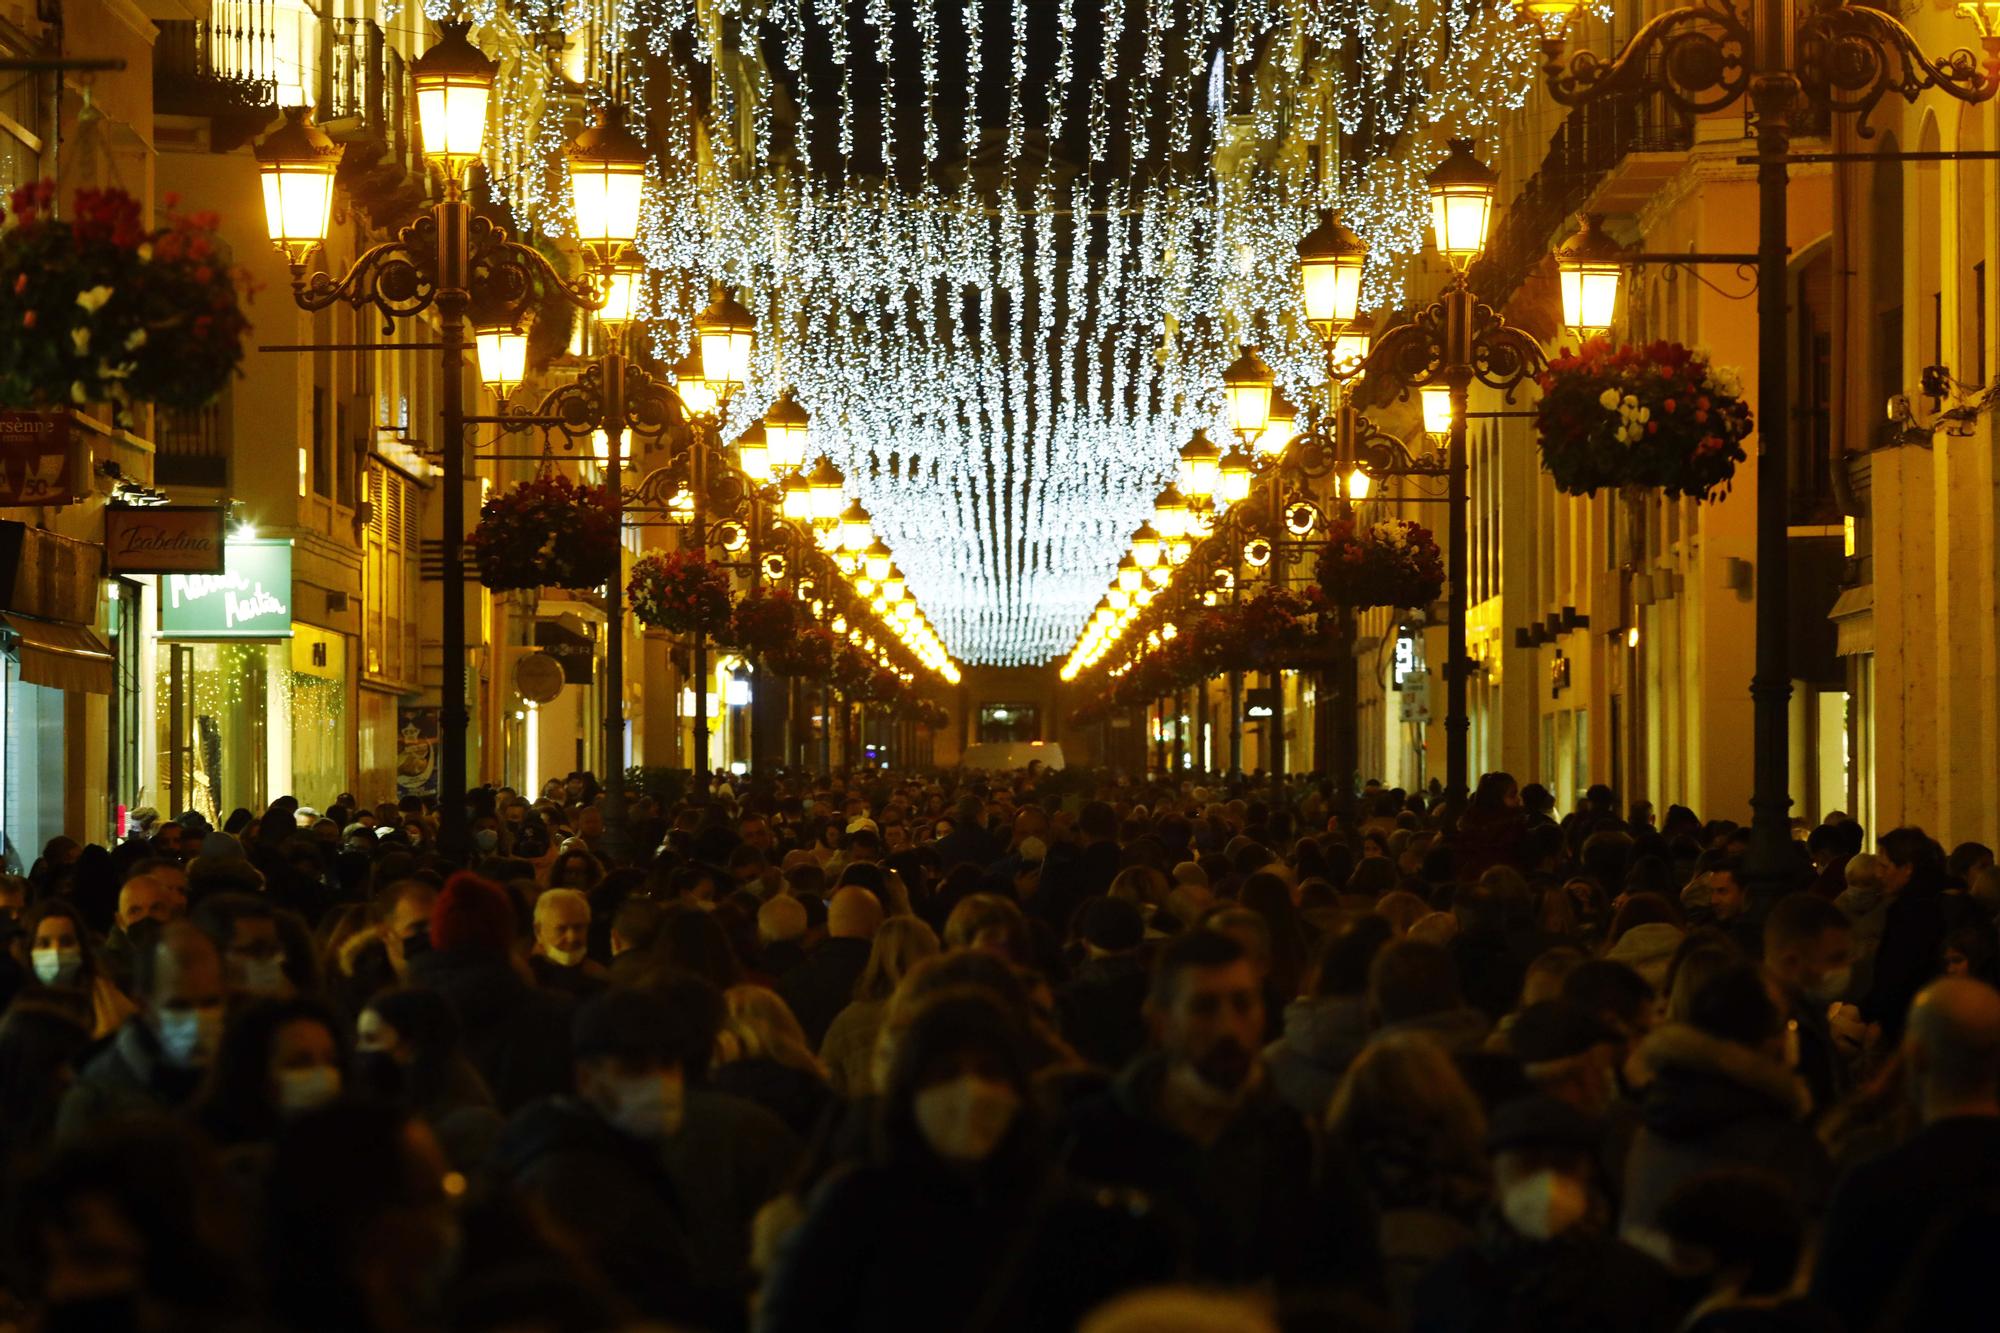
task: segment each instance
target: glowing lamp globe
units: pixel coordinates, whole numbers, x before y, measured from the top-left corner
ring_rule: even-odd
[[[1303,290],[1305,319],[1322,341],[1328,341],[1336,331],[1351,324],[1358,317],[1366,245],[1328,211],[1323,213],[1320,223],[1299,242],[1298,253]]]
[[[723,395],[747,382],[755,339],[755,325],[750,313],[725,290],[719,290],[709,306],[695,318],[695,322],[703,363],[710,380]]]
[[[1448,260],[1461,267],[1477,257],[1484,247],[1499,176],[1476,157],[1471,139],[1450,139],[1448,157],[1427,177],[1434,245]]]
[[[295,270],[303,267],[306,257],[323,243],[329,231],[335,176],[343,150],[312,123],[308,108],[287,109],[285,123],[255,147],[270,240]]]
[[[643,185],[651,160],[644,142],[626,126],[624,108],[607,104],[600,109],[597,121],[568,146],[568,165],[577,239],[602,264],[608,264],[634,243],[638,235]]]
[[[527,333],[512,324],[475,327],[474,340],[479,376],[483,385],[499,399],[506,400],[525,379],[528,344]]]
[[[1564,323],[1585,340],[1607,333],[1612,325],[1623,272],[1623,257],[1619,246],[1602,229],[1602,215],[1587,214],[1579,231],[1556,252]]]
[[[1239,438],[1246,441],[1256,438],[1266,429],[1275,379],[1273,372],[1252,347],[1244,346],[1236,361],[1224,372],[1223,381],[1230,425]]]
[[[788,392],[767,410],[764,423],[773,469],[781,472],[796,471],[803,465],[806,455],[809,416]]]
[[[488,109],[497,67],[469,39],[470,24],[462,20],[441,23],[443,35],[437,44],[411,64],[409,71],[417,102],[418,120],[425,158],[443,170],[449,182],[458,183],[467,167],[481,156]]]

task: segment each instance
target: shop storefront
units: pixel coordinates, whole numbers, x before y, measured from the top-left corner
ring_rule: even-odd
[[[61,835],[102,842],[108,833],[107,777],[109,701],[117,685],[113,657],[96,628],[103,547],[14,522],[0,522],[0,701],[0,851],[9,870],[26,870],[49,839]]]
[[[306,805],[324,809],[347,784],[348,667],[345,636],[293,621],[292,545],[288,539],[231,539],[226,546],[225,572],[220,575],[165,575],[159,581],[158,713],[160,785],[172,810],[196,809],[218,823],[239,806],[256,812],[280,795],[295,795]]]

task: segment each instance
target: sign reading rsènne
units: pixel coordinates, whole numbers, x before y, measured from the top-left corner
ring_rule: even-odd
[[[160,578],[160,637],[187,639],[286,639],[292,636],[292,546],[288,539],[232,539],[225,542],[225,569],[220,575],[171,573]]]
[[[66,504],[74,497],[75,488],[70,446],[71,421],[66,413],[0,412],[0,507]]]
[[[221,575],[227,573],[223,509],[212,505],[167,505],[140,507],[106,507],[105,512],[106,573],[199,574]]]

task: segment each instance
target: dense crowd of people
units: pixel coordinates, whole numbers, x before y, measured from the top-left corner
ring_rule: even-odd
[[[636,790],[613,827],[593,777],[473,793],[468,847],[446,847],[426,802],[275,804],[221,820],[148,813],[113,847],[52,840],[25,878],[0,877],[0,1150],[7,1170],[3,1327],[51,1330],[547,1333],[645,1327],[730,1330],[1669,1330],[1857,1333],[1952,1326],[1991,1304],[1978,1254],[2000,1239],[2000,871],[1985,846],[1943,847],[1914,827],[1875,836],[1839,814],[1800,835],[1787,866],[1747,868],[1748,830],[1591,791],[1564,815],[1546,790],[1487,774],[1456,822],[1433,800],[1373,785],[1344,803],[1314,778],[1165,780],[1034,770],[1008,775],[863,773],[742,783],[669,803]]]

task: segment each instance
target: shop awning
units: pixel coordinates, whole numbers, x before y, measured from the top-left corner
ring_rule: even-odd
[[[55,689],[110,695],[113,691],[115,674],[112,657],[103,641],[88,627],[69,623],[39,620],[15,614],[0,613],[0,633],[4,633],[9,653],[17,658],[21,681]]]

